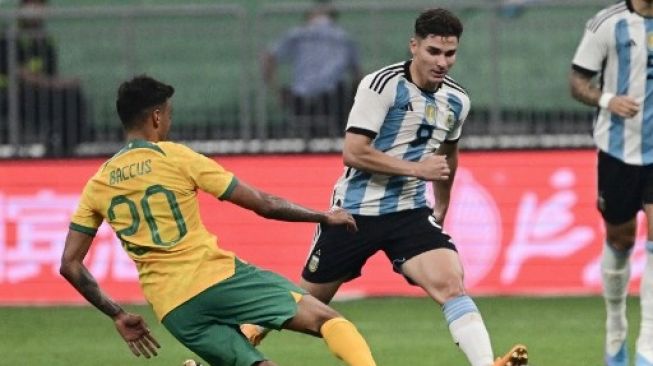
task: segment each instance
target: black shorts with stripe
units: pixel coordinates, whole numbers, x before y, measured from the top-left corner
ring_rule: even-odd
[[[640,166],[627,164],[618,159],[599,150],[598,155],[598,193],[597,206],[605,221],[614,225],[622,224],[634,218],[643,205],[653,203],[653,165]]]
[[[303,270],[302,277],[306,280],[313,283],[325,283],[343,279],[348,281],[360,276],[362,268],[368,259],[379,251],[383,251],[391,262],[396,273],[401,273],[401,266],[404,262],[417,255],[435,249],[444,248],[457,250],[450,236],[444,232],[434,219],[429,208],[419,208],[376,216],[368,216],[354,215],[359,231],[355,233],[348,232],[344,226],[336,226],[318,225],[315,239]]]

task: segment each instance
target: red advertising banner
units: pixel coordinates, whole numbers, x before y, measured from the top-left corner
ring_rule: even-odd
[[[603,233],[600,217],[595,208],[596,172],[596,155],[594,151],[528,151],[524,152],[462,152],[445,228],[452,236],[464,263],[466,286],[471,294],[583,294],[600,292],[599,262]],[[102,160],[22,160],[0,162],[0,304],[78,303],[84,300],[58,275],[58,265],[70,217],[76,206],[83,185],[101,164]],[[222,247],[237,252],[241,258],[297,281],[313,235],[314,225],[267,220],[227,202],[221,202],[203,193],[200,197],[203,217],[207,227],[218,235]],[[238,178],[269,192],[317,209],[327,209],[332,186],[342,170],[340,155],[284,156],[233,156],[216,158],[222,165],[235,172]],[[104,225],[98,232],[86,264],[105,290],[119,301],[143,302],[134,267],[108,226]],[[420,295],[422,290],[408,285],[401,276],[394,273],[385,257],[379,253],[368,262],[362,277],[345,285],[340,296]],[[642,224],[632,262],[632,292],[637,290],[645,260],[643,244],[646,229]]]

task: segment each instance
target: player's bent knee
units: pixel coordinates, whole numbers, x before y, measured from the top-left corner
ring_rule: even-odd
[[[424,290],[435,300],[440,303],[443,303],[451,299],[464,295],[465,293],[463,282],[461,277],[451,276],[450,277],[442,278],[429,282],[426,286],[423,286]]]
[[[320,336],[320,329],[324,323],[331,319],[342,316],[337,311],[310,295],[305,295],[298,303],[298,310],[296,315],[284,326],[288,329],[297,331],[317,336]]]

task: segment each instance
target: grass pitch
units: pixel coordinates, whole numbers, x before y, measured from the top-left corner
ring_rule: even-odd
[[[159,356],[149,360],[133,357],[114,329],[111,321],[91,307],[6,307],[0,309],[0,365],[101,366],[126,365],[180,365],[184,359],[196,357],[177,342],[154,318],[150,309],[145,306],[131,306],[127,309],[145,316],[154,334],[162,345]],[[476,299],[490,333],[495,353],[502,354],[515,342],[525,343],[529,348],[531,366],[602,365],[604,316],[603,301],[598,297],[556,298],[489,297]],[[334,307],[356,324],[367,339],[380,366],[431,365],[467,365],[465,358],[453,343],[440,310],[429,298],[375,298],[333,303]],[[343,365],[331,355],[321,339],[285,331],[271,333],[259,348],[280,366],[328,366]],[[637,334],[639,319],[639,300],[629,298],[630,344],[632,353]]]

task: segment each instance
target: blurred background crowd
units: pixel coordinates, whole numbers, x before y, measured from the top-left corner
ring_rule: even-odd
[[[207,0],[180,3],[173,0],[138,0],[117,2],[106,0],[0,0],[0,158],[102,156],[116,151],[122,142],[121,127],[114,112],[115,90],[120,81],[136,74],[146,73],[170,83],[178,89],[173,137],[206,154],[310,152],[340,152],[344,125],[356,84],[361,75],[409,57],[407,46],[415,14],[434,3],[381,0],[373,2],[323,1],[270,2],[259,0],[243,0],[226,3]],[[586,20],[611,1],[497,0],[436,2],[458,14],[465,26],[456,66],[450,74],[467,89],[473,103],[461,143],[463,149],[577,148],[593,146],[590,133],[594,110],[570,99],[567,75]]]

